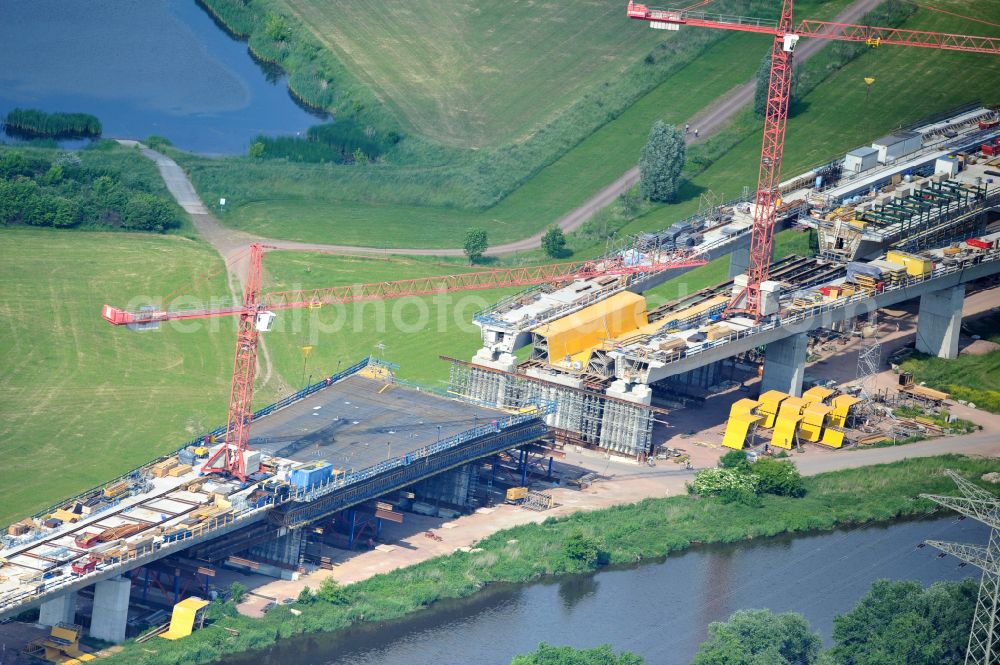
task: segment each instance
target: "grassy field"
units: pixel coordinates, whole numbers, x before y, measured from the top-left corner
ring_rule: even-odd
[[[7,462],[0,467],[0,525],[111,478],[224,423],[232,362],[233,322],[226,319],[165,325],[159,331],[138,333],[108,325],[99,316],[102,304],[133,307],[159,296],[172,303],[179,295],[196,302],[226,301],[226,286],[221,276],[204,279],[222,264],[215,253],[202,244],[181,238],[130,234],[9,229],[0,234],[0,251],[6,258],[0,270],[4,291],[0,298],[0,453]],[[479,330],[471,324],[472,313],[510,291],[492,291],[282,312],[265,340],[271,367],[267,382],[259,372],[254,405],[260,407],[300,387],[303,377],[302,345],[314,346],[304,376],[332,373],[385,345],[384,358],[401,364],[400,377],[442,387],[449,370],[438,354],[469,358],[479,346]],[[468,267],[402,259],[389,261],[277,252],[266,257],[266,288],[319,287],[468,271]]]
[[[725,543],[759,539],[782,533],[809,533],[842,525],[853,527],[903,516],[926,516],[935,506],[929,501],[918,498],[920,493],[957,494],[954,482],[942,472],[952,468],[973,482],[998,465],[995,459],[942,456],[828,473],[804,480],[807,492],[804,498],[763,495],[760,508],[685,495],[644,501],[603,510],[585,512],[502,530],[478,542],[475,553],[456,552],[344,587],[337,604],[321,601],[289,607],[277,606],[260,620],[239,616],[230,604],[217,603],[208,611],[217,623],[183,640],[159,643],[155,651],[131,642],[106,662],[145,665],[213,662],[222,655],[267,648],[278,639],[295,638],[305,633],[335,631],[366,622],[383,622],[415,612],[443,599],[469,597],[490,585],[507,582],[522,583],[557,575],[592,571],[601,561],[628,566],[691,547],[692,543]],[[597,561],[588,565],[567,555],[566,542],[579,534],[594,544],[600,554]],[[225,633],[219,626],[236,630]]]
[[[614,0],[589,0],[574,2],[571,13],[560,3],[483,3],[470,0],[411,0],[388,3],[369,0],[281,0],[276,4],[297,18],[397,115],[405,128],[444,144],[475,148],[519,140],[573,104],[583,92],[618,74],[625,66],[641,59],[661,41],[663,37],[624,16],[624,5]]]
[[[683,68],[662,85],[530,179],[496,205],[482,211],[442,205],[412,205],[423,194],[422,187],[409,184],[434,176],[434,170],[400,168],[400,187],[382,188],[353,167],[259,162],[241,158],[217,160],[185,155],[178,156],[206,201],[216,201],[221,195],[228,198],[224,220],[227,225],[268,236],[316,242],[396,247],[458,247],[466,228],[486,227],[494,244],[513,241],[534,233],[584,201],[635,164],[649,128],[657,118],[679,124],[733,86],[750,78],[758,65],[737,57],[750,44],[762,44],[759,37],[738,35],[713,46],[696,64]],[[449,193],[443,184],[437,195],[444,201]]]
[[[201,329],[187,334],[166,325],[160,332],[135,333],[108,325],[99,316],[103,303],[124,305],[140,294],[164,296],[175,290],[200,297],[226,292],[222,279],[212,280],[200,288],[192,289],[192,276],[206,273],[206,266],[222,265],[213,252],[202,245],[180,237],[111,233],[95,233],[8,229],[0,233],[0,283],[5,284],[0,302],[0,433],[0,525],[47,506],[51,502],[111,478],[219,424],[224,418],[234,335],[226,324],[210,334]]]
[[[632,166],[652,122],[658,118],[680,123],[737,83],[750,79],[760,62],[746,53],[766,50],[766,40],[758,36],[736,35],[717,43],[625,111],[537,173],[499,203],[484,210],[468,210],[450,198],[456,187],[443,179],[433,191],[439,205],[415,205],[426,193],[422,183],[440,175],[439,170],[388,166],[386,172],[399,168],[399,178],[381,182],[384,173],[373,180],[344,167],[252,163],[246,160],[223,161],[186,157],[182,159],[207,201],[228,195],[235,204],[225,223],[259,233],[309,241],[403,247],[457,246],[465,229],[479,226],[490,229],[493,244],[517,239],[544,228]],[[1000,97],[994,82],[1000,73],[995,57],[939,52],[921,49],[884,47],[866,54],[823,83],[799,105],[797,116],[790,121],[785,174],[793,174],[898,126],[977,98],[995,103]],[[708,188],[731,197],[755,181],[760,134],[749,132],[727,156],[684,188],[680,204],[662,207],[633,224],[629,230],[657,227],[696,212],[699,193]],[[910,22],[912,26],[939,30],[989,32],[991,28],[920,10]],[[820,7],[802,6],[799,15],[828,15],[837,9],[829,3]],[[863,77],[871,73],[878,79],[866,104]],[[980,7],[985,19],[1000,20],[1000,6]],[[962,11],[969,3],[951,2],[946,7]]]
[[[275,333],[269,333],[267,339],[272,359],[296,388],[302,381],[303,367],[302,346],[313,346],[305,365],[305,375],[333,372],[340,366],[346,367],[364,355],[384,355],[385,359],[400,365],[399,377],[434,387],[444,387],[448,376],[448,365],[437,358],[442,354],[468,360],[481,345],[479,329],[470,322],[474,312],[519,289],[499,289],[333,306],[315,310],[294,310],[281,313],[276,321]],[[405,259],[384,260],[286,252],[271,252],[266,257],[267,279],[273,289],[314,288],[474,271],[466,266]],[[384,344],[384,353],[375,349],[378,344]]]

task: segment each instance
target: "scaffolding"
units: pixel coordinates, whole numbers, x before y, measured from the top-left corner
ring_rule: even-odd
[[[450,358],[444,358],[451,362],[449,392],[466,399],[493,407],[515,412],[525,410],[540,402],[555,403],[555,411],[546,417],[546,423],[554,430],[578,445],[598,448],[637,458],[644,457],[651,452],[654,415],[660,410],[647,405],[580,388],[550,382],[540,378],[481,366]]]

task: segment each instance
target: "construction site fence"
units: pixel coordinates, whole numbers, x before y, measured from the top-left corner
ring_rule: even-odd
[[[891,285],[887,285],[878,293],[865,292],[839,298],[819,305],[797,310],[794,314],[778,317],[771,321],[753,326],[724,337],[711,341],[706,341],[698,347],[671,352],[658,351],[642,355],[632,351],[625,350],[621,352],[627,359],[643,361],[651,357],[666,363],[674,362],[750,337],[778,328],[792,328],[798,323],[804,322],[826,313],[846,308],[852,305],[866,303],[876,296],[911,287],[941,277],[966,270],[970,265],[961,264],[936,267],[929,275],[909,277]],[[994,262],[1000,260],[1000,250],[994,249],[984,254],[977,264]]]
[[[253,413],[252,422],[299,401],[356,373],[371,363],[386,364],[382,361],[377,361],[368,356],[346,369],[323,379]],[[190,446],[204,445],[206,440],[211,441],[226,433],[226,426],[221,426],[184,444],[171,452],[126,472],[102,485],[103,488],[120,482],[132,480],[150,467],[176,454],[181,450]],[[40,518],[69,503],[92,495],[93,488],[74,496],[60,501],[33,515],[33,518]],[[120,499],[111,503],[108,508],[116,504]]]

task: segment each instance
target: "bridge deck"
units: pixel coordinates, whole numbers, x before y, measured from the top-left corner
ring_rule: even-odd
[[[250,445],[252,449],[280,457],[301,461],[325,460],[342,470],[364,468],[390,458],[400,457],[420,448],[491,421],[503,413],[441,397],[431,393],[358,375],[354,375],[263,419],[252,427]]]

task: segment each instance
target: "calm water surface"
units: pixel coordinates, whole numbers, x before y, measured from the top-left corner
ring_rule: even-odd
[[[547,582],[491,590],[465,601],[446,602],[395,623],[346,631],[333,636],[310,636],[293,639],[265,652],[227,660],[225,665],[449,665],[454,664],[507,665],[515,654],[532,651],[540,641],[583,648],[607,643],[643,655],[650,665],[688,663],[705,637],[709,622],[723,620],[740,608],[768,608],[776,612],[793,611],[803,613],[828,644],[834,616],[850,610],[878,578],[915,579],[925,584],[979,575],[974,567],[959,568],[956,558],[938,558],[935,549],[914,547],[923,540],[932,538],[985,544],[988,530],[974,521],[944,518],[793,538],[783,537],[739,545],[696,548],[658,563]]]
[[[229,37],[194,0],[0,0],[0,115],[17,106],[37,108],[50,112],[87,112],[99,117],[107,137],[143,138],[151,134],[164,135],[180,148],[207,154],[243,153],[256,135],[296,134],[319,121],[290,98],[283,78],[267,75],[249,56],[246,45]]]

